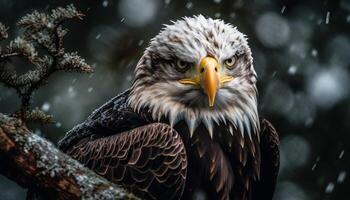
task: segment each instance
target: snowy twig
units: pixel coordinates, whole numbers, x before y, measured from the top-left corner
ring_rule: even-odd
[[[30,110],[30,105],[33,92],[45,84],[50,75],[57,71],[73,71],[81,73],[93,73],[92,68],[75,52],[65,52],[63,45],[63,38],[68,30],[63,28],[62,24],[65,20],[75,18],[80,20],[83,16],[72,4],[64,8],[60,7],[52,10],[50,14],[41,13],[36,11],[23,17],[17,24],[23,28],[23,34],[8,43],[4,48],[0,47],[0,82],[6,86],[15,89],[21,98],[21,109],[10,117],[0,113],[0,173],[13,180],[22,186],[30,189],[28,199],[134,199],[138,199],[130,193],[101,177],[61,152],[52,144],[39,136],[34,134],[26,128],[25,122],[32,121],[38,121],[42,123],[53,123],[52,116],[38,109]],[[20,76],[6,65],[14,57],[22,57],[35,67]],[[0,22],[0,41],[7,38],[7,28]]]
[[[75,52],[65,52],[63,45],[63,37],[67,34],[68,30],[62,27],[62,23],[70,19],[82,19],[83,15],[72,5],[70,5],[65,8],[59,7],[52,10],[50,14],[42,13],[35,11],[25,16],[16,24],[23,29],[23,34],[8,43],[9,44],[3,48],[0,47],[0,81],[6,86],[16,90],[21,99],[21,106],[20,111],[15,114],[24,121],[31,121],[30,117],[37,119],[42,119],[34,114],[37,113],[29,111],[33,92],[45,84],[50,76],[57,71],[65,71],[69,72],[73,71],[81,73],[92,73],[93,69]],[[20,75],[6,67],[6,63],[11,61],[12,57],[21,57],[26,59],[30,64],[34,65],[34,69]],[[7,38],[7,28],[0,22],[0,40]],[[37,49],[43,49],[45,53],[38,53]],[[30,113],[33,115],[26,115]]]

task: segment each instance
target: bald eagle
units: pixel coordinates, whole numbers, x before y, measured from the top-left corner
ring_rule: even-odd
[[[145,199],[192,199],[199,194],[203,195],[208,199],[272,199],[279,167],[279,138],[273,126],[267,120],[259,118],[257,107],[257,77],[253,64],[252,54],[247,42],[247,37],[231,25],[217,19],[206,18],[201,15],[192,17],[185,17],[164,27],[159,34],[152,39],[138,63],[135,70],[135,78],[131,87],[106,103],[91,114],[86,121],[70,130],[59,143],[59,147],[68,154],[107,179],[123,186]]]

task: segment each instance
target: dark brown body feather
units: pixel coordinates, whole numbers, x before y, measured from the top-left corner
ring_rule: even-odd
[[[204,125],[200,125],[194,134],[193,138],[188,138],[184,140],[188,142],[187,147],[189,174],[186,186],[185,195],[186,199],[192,199],[193,192],[199,189],[205,192],[209,199],[252,199],[252,187],[253,183],[259,180],[260,172],[260,150],[257,138],[251,141],[248,137],[243,137],[236,129],[233,133],[233,137],[229,132],[229,129],[222,127],[214,127],[214,138],[210,137]],[[187,134],[187,127],[181,124],[174,127],[179,132]]]
[[[126,91],[108,102],[92,114],[87,120],[70,131],[59,143],[59,147],[64,151],[98,173],[110,180],[126,187],[148,199],[192,199],[194,194],[199,190],[204,191],[209,199],[271,199],[275,187],[279,164],[278,136],[275,130],[267,120],[261,120],[260,142],[256,136],[251,140],[247,137],[242,137],[241,133],[235,129],[232,136],[226,125],[214,127],[214,139],[210,137],[204,125],[199,125],[191,139],[185,122],[179,122],[173,129],[166,124],[168,119],[162,119],[162,123],[158,123],[153,120],[147,110],[143,110],[136,114],[125,102],[130,92]]]
[[[116,183],[120,184],[139,195],[154,199],[176,199],[180,198],[185,185],[187,166],[187,159],[184,145],[180,137],[175,130],[166,124],[154,123],[153,124],[142,126],[129,131],[95,140],[83,139],[67,151],[67,153],[101,175]]]

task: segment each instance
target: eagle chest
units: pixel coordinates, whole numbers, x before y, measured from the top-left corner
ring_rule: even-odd
[[[259,169],[258,146],[258,142],[251,141],[248,137],[242,137],[242,134],[236,130],[230,131],[228,126],[224,125],[214,128],[214,138],[211,138],[207,130],[204,125],[199,125],[192,137],[189,137],[188,129],[186,125],[181,123],[174,127],[182,137],[186,145],[188,160],[187,190],[192,196],[195,191],[200,190],[205,191],[210,199],[229,199],[234,196],[238,199],[247,195],[251,187],[252,181],[257,178]]]

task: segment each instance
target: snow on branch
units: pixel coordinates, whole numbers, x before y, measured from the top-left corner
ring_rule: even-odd
[[[23,187],[27,188],[40,187],[40,197],[46,199],[69,199],[73,200],[78,199],[124,199],[129,200],[138,198],[123,189],[101,177],[83,166],[79,163],[58,150],[53,144],[39,136],[31,133],[20,119],[9,117],[0,113],[0,173],[15,181]]]
[[[7,30],[8,28],[0,22],[0,40],[5,39],[8,37]]]
[[[0,113],[0,173],[24,187],[29,189],[28,199],[92,199],[138,199],[132,194],[94,173],[57,149],[53,144],[41,137],[31,132],[26,126],[27,122],[37,121],[41,123],[53,123],[52,116],[45,113],[38,108],[30,109],[30,105],[33,92],[43,86],[54,72],[60,71],[84,73],[93,73],[93,68],[75,52],[66,52],[63,46],[63,38],[69,31],[63,27],[63,22],[70,19],[82,19],[83,15],[72,4],[64,8],[60,7],[52,10],[49,14],[35,11],[25,16],[16,24],[23,29],[23,33],[12,40],[5,46],[0,46],[0,84],[16,90],[21,100],[20,110],[9,116]],[[34,67],[23,74],[19,74],[8,67],[7,63],[11,62],[14,57],[24,58],[28,63]],[[8,38],[7,27],[0,22],[0,41]]]
[[[76,52],[66,52],[63,46],[63,38],[68,33],[67,29],[62,26],[64,22],[71,19],[77,19],[81,20],[84,15],[80,12],[72,5],[68,5],[66,8],[60,7],[52,10],[50,14],[35,11],[21,18],[17,24],[21,28],[23,29],[23,33],[11,41],[4,47],[0,47],[0,83],[8,87],[16,90],[21,99],[21,107],[16,114],[24,121],[31,121],[30,117],[34,117],[37,121],[41,115],[33,115],[34,112],[29,111],[33,92],[42,86],[47,83],[47,79],[54,73],[58,71],[62,71],[84,73],[93,73],[92,67],[86,63],[84,59],[79,56]],[[25,73],[19,76],[15,71],[8,68],[6,64],[14,57],[21,57],[28,61],[28,63],[34,66],[34,70],[29,70]],[[6,39],[8,36],[7,32],[8,28],[0,22],[0,40]],[[38,53],[38,49],[44,50],[44,53]],[[27,113],[32,113],[32,115],[26,115]],[[44,117],[43,121],[47,121]]]

